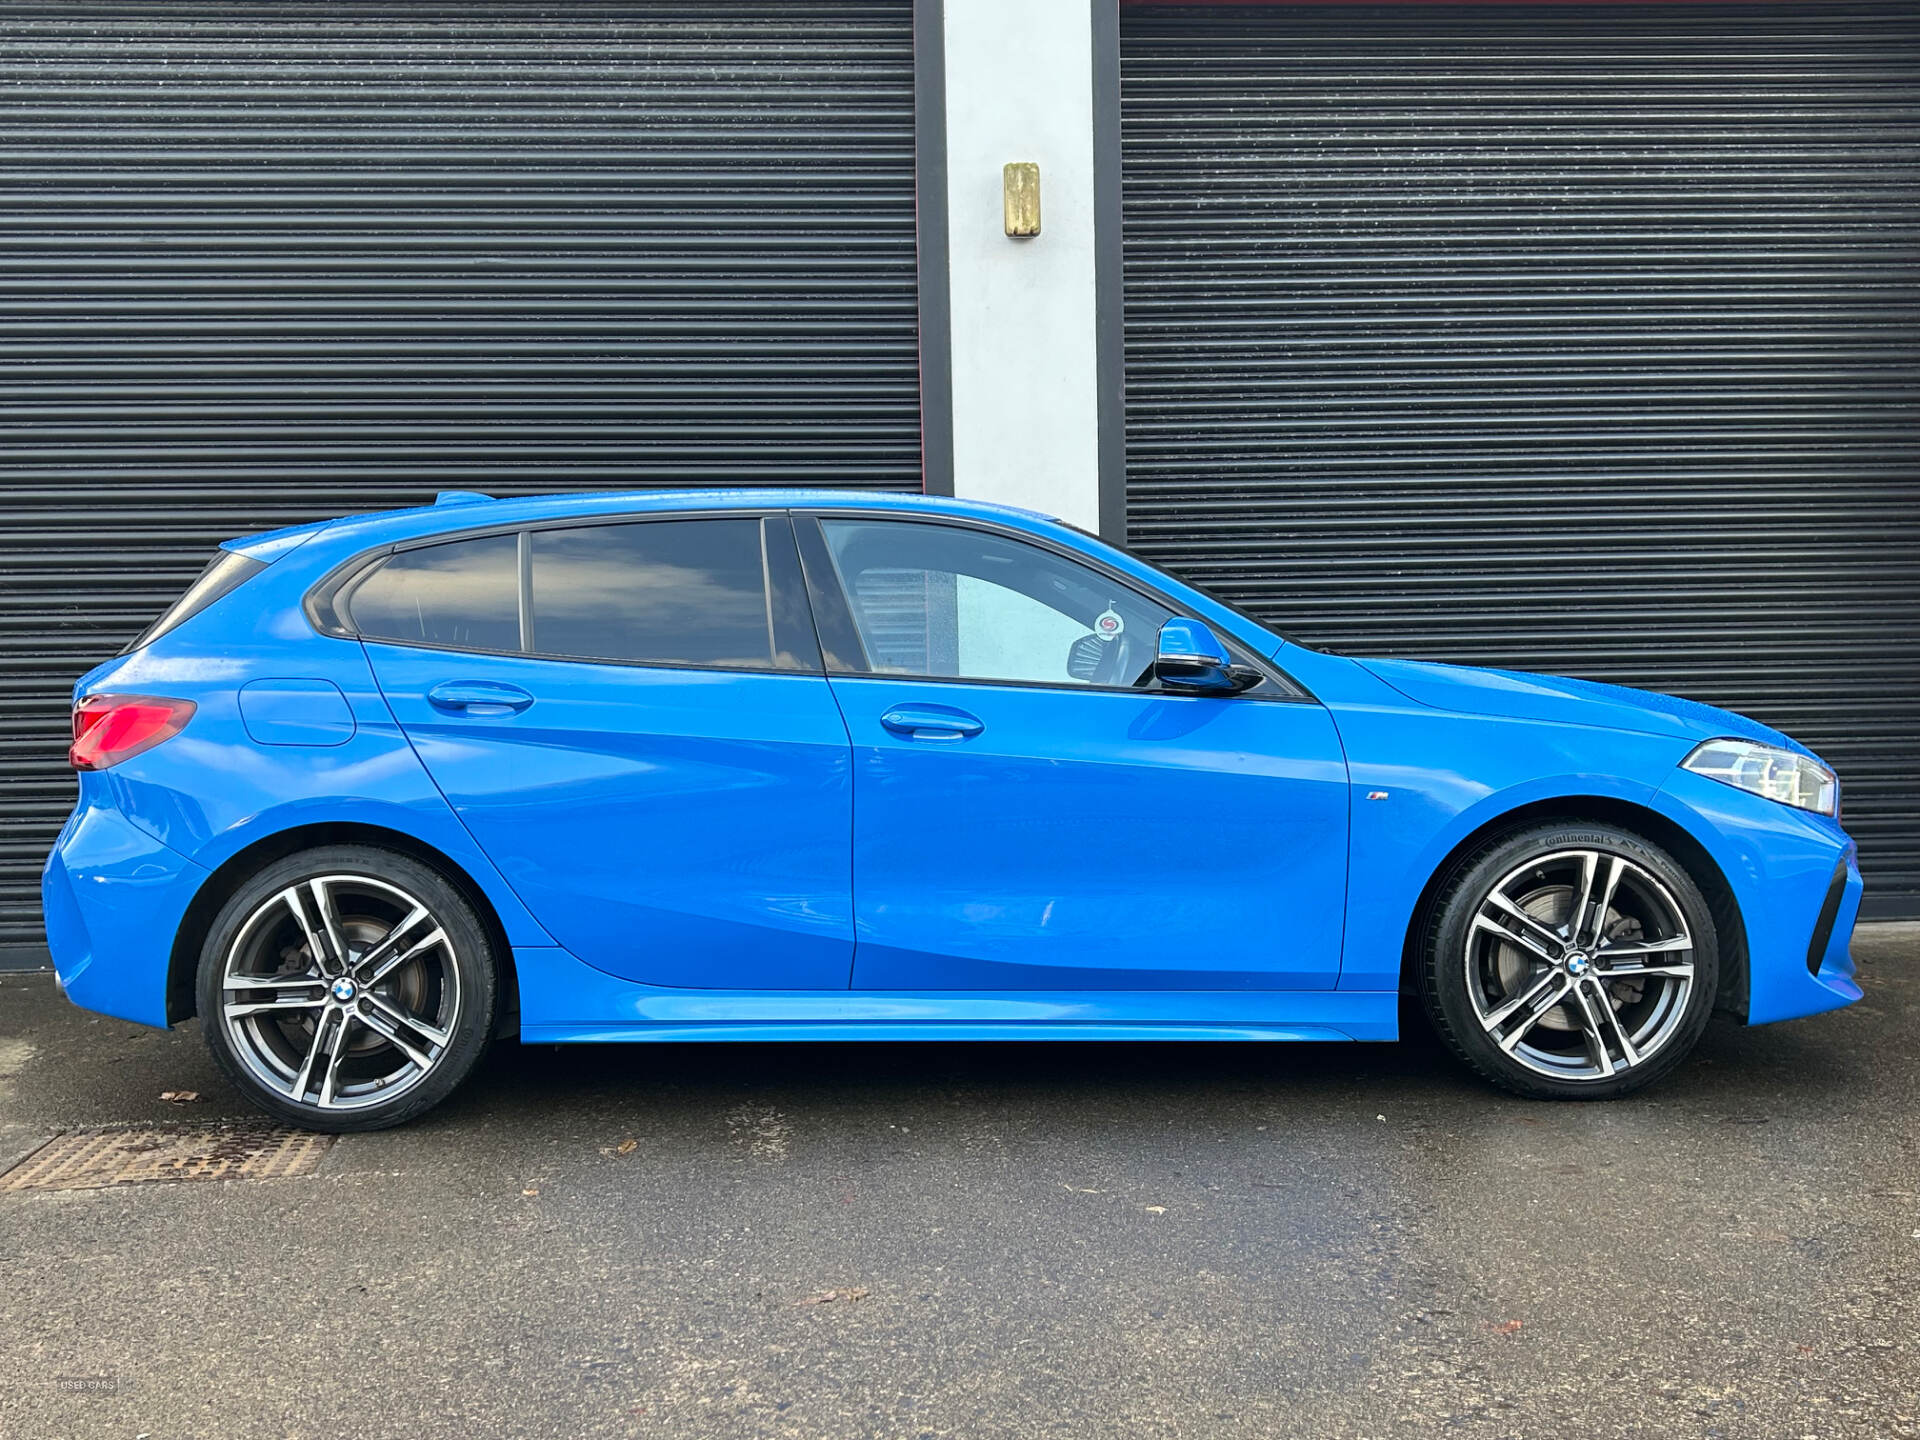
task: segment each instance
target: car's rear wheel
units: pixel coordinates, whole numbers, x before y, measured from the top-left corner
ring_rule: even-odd
[[[467,1076],[486,1048],[496,1004],[495,957],[485,928],[459,891],[436,871],[408,857],[370,847],[334,845],[279,860],[241,887],[219,912],[203,947],[198,974],[199,1011],[214,1058],[251,1101],[275,1116],[318,1131],[362,1131],[404,1123],[439,1102]]]
[[[1531,828],[1496,840],[1457,866],[1432,910],[1417,976],[1427,1012],[1443,1041],[1474,1070],[1511,1091],[1538,1098],[1612,1098],[1638,1089],[1671,1071],[1696,1043],[1710,1016],[1719,979],[1718,939],[1709,907],[1695,882],[1671,856],[1639,835],[1609,826],[1557,825]]]

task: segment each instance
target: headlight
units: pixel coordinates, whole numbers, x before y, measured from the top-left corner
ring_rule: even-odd
[[[1736,739],[1715,739],[1698,746],[1682,763],[1683,768],[1772,800],[1825,815],[1838,814],[1839,784],[1833,772],[1810,757],[1768,745]]]

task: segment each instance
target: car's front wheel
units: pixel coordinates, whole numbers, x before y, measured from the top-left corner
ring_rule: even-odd
[[[1559,824],[1528,829],[1496,840],[1457,867],[1433,908],[1417,973],[1423,1002],[1441,1039],[1479,1074],[1517,1093],[1538,1098],[1611,1098],[1638,1089],[1672,1070],[1695,1044],[1710,1017],[1718,980],[1718,939],[1709,907],[1694,881],[1671,856],[1642,837],[1612,826]]]
[[[462,894],[438,872],[406,856],[365,846],[333,846],[300,853],[269,866],[234,893],[215,919],[203,947],[198,976],[199,1011],[214,1058],[250,1100],[271,1114],[307,1128],[329,1131],[373,1130],[409,1121],[448,1095],[477,1064],[491,1032],[496,996],[494,956],[486,930]]]

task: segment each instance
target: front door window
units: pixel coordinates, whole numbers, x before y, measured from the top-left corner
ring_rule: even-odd
[[[863,644],[870,673],[948,679],[1123,688],[1150,686],[1157,633],[1172,612],[1138,593],[1051,551],[976,528],[920,522],[845,518],[822,520],[822,531]]]

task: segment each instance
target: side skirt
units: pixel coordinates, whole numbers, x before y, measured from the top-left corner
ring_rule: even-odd
[[[527,1043],[612,1043],[658,1041],[828,1041],[1083,1040],[1390,1041],[1398,1038],[1398,994],[1392,991],[1098,992],[985,991],[897,992],[802,991],[778,992],[667,989],[625,982],[588,967],[561,949],[515,948],[521,995],[520,1039]]]

